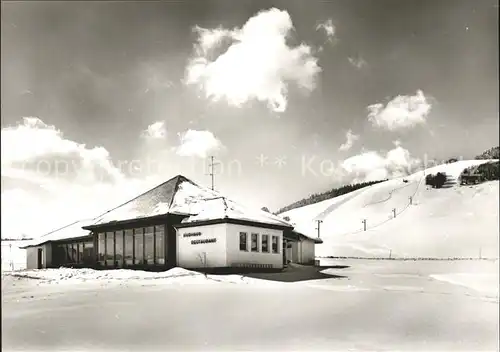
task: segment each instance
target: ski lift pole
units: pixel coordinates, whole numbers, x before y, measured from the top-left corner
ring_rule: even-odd
[[[9,245],[10,259],[11,257],[10,262],[11,271],[14,271],[14,263],[12,257],[13,259],[12,252],[12,245],[10,242]]]

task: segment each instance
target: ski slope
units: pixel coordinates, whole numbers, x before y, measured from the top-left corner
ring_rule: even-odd
[[[317,233],[317,220],[322,220],[320,233],[324,243],[316,246],[316,256],[389,257],[476,258],[481,257],[498,258],[499,216],[499,181],[494,181],[472,186],[459,186],[456,181],[465,168],[482,164],[492,160],[467,160],[436,166],[409,176],[394,179],[370,186],[342,196],[311,205],[291,210],[280,215],[289,217],[299,231],[312,235]],[[425,175],[444,171],[449,177],[446,187],[441,189],[433,189],[425,185]],[[366,218],[366,232],[363,222]]]

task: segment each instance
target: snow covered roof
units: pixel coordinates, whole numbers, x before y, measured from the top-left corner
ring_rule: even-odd
[[[94,225],[134,219],[146,218],[158,215],[166,214],[168,213],[173,200],[178,183],[186,181],[191,182],[182,176],[179,175],[171,179],[127,202],[116,207],[97,217]]]
[[[28,242],[24,248],[38,245],[48,242],[89,236],[89,231],[93,226],[109,224],[136,219],[142,219],[169,214],[186,215],[182,222],[185,226],[205,221],[230,219],[277,226],[293,229],[294,225],[280,217],[268,212],[258,209],[252,209],[244,206],[223,196],[218,192],[197,184],[182,175],[178,175],[171,179],[127,202],[116,207],[93,219],[78,221],[57,229]],[[316,241],[314,237],[302,231],[295,231],[300,234]]]
[[[277,216],[264,211],[247,208],[223,196],[218,192],[197,184],[183,176],[179,175],[98,217],[92,225],[100,225],[133,219],[140,219],[169,214],[185,215],[186,217],[182,222],[187,223],[228,218],[293,228],[293,225]]]
[[[78,238],[87,236],[91,233],[87,230],[85,230],[81,227],[92,224],[95,220],[83,220],[74,222],[60,228],[54,230],[50,232],[32,240],[26,242],[21,248],[25,248],[40,245],[47,242],[54,241],[70,239]]]
[[[224,219],[232,219],[267,224],[275,225],[292,228],[293,226],[288,222],[270,213],[264,211],[247,208],[222,196],[216,198],[208,199],[201,202],[190,204],[188,212],[192,215],[182,220],[182,224],[197,223],[211,220]]]

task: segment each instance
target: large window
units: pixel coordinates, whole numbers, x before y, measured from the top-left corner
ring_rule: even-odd
[[[248,249],[247,237],[247,233],[243,232],[240,232],[239,239],[240,237],[240,242],[239,247],[240,245],[240,251],[247,251]]]
[[[114,265],[115,245],[114,236],[114,232],[106,232],[106,257],[105,255],[106,261],[106,266],[111,267],[115,266]]]
[[[279,253],[279,237],[277,236],[272,236],[272,253]]]
[[[258,252],[259,250],[259,234],[255,233],[252,233],[251,236],[251,251],[254,252]]]
[[[72,244],[67,244],[66,243],[65,248],[67,255],[67,263],[74,263],[74,254],[72,248]]]
[[[116,231],[115,234],[115,258],[116,264],[114,264],[118,267],[123,267],[124,255],[124,250],[125,250],[124,246],[124,242],[123,231]]]
[[[87,241],[89,242],[84,242],[83,250],[83,257],[82,262],[85,264],[92,264],[95,258],[94,247],[94,243],[91,241]]]
[[[154,246],[155,245],[154,238],[154,227],[148,227],[144,229],[144,238],[145,256],[145,260],[147,264],[154,264],[154,253],[155,255]]]
[[[83,242],[79,243],[78,244],[78,263],[83,263],[84,261],[84,247],[85,243]]]
[[[262,246],[261,248],[262,252],[269,253],[269,235],[262,235]]]
[[[73,261],[73,263],[78,263],[79,261],[79,256],[78,258],[79,252],[78,246],[79,244],[77,243],[72,243],[71,246],[72,244]]]
[[[103,266],[105,265],[105,233],[99,233],[98,236],[98,263]]]
[[[144,256],[144,245],[143,247],[144,241],[144,229],[142,228],[141,228],[134,229],[135,254],[134,263],[137,265],[143,264]]]
[[[124,231],[125,249],[125,255],[124,253],[125,261],[125,265],[133,265],[134,245],[133,229],[127,229]]]
[[[156,263],[161,265],[165,264],[165,228],[164,224],[159,226],[155,226],[155,247],[156,259]]]

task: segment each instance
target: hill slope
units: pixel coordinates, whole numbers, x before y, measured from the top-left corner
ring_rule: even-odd
[[[499,181],[492,181],[473,186],[460,186],[455,183],[464,168],[484,163],[490,160],[469,160],[436,166],[425,170],[425,174],[444,172],[450,177],[447,188],[433,189],[425,185],[424,170],[410,176],[394,179],[364,188],[346,195],[286,212],[280,215],[289,217],[299,230],[310,235],[316,234],[316,220],[321,220],[321,237],[325,243],[316,246],[316,256],[403,257],[433,257],[438,258],[461,257],[498,257],[499,217]],[[364,231],[363,219],[366,219],[366,231]]]

